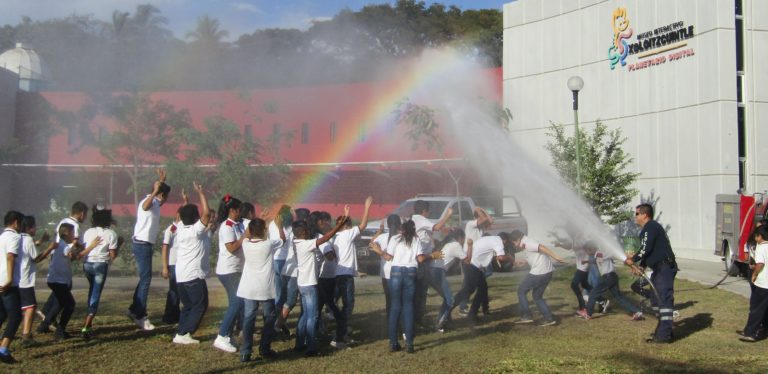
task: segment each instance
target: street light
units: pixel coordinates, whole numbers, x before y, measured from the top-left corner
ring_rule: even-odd
[[[577,180],[577,190],[580,196],[582,195],[581,186],[581,168],[580,143],[578,113],[578,97],[579,91],[583,88],[584,84],[583,79],[578,76],[573,76],[568,79],[567,85],[573,96],[573,105],[575,129],[576,149],[576,158]]]

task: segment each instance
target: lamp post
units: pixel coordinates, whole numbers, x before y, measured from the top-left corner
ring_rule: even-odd
[[[568,79],[567,85],[573,96],[573,105],[575,129],[576,157],[577,181],[576,180],[578,195],[582,196],[581,183],[581,167],[580,144],[578,112],[578,96],[579,92],[583,87],[584,83],[582,78],[578,76],[573,76]]]

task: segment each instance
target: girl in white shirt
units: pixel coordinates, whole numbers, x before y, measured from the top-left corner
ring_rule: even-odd
[[[391,238],[386,250],[386,258],[392,261],[389,285],[391,302],[391,309],[388,318],[388,333],[390,340],[390,350],[394,352],[402,349],[398,342],[398,323],[402,318],[404,330],[406,337],[406,351],[414,354],[414,300],[416,284],[416,275],[418,264],[424,262],[427,257],[422,248],[421,243],[416,234],[416,228],[413,221],[409,220],[402,225],[402,233]]]
[[[216,273],[227,294],[228,300],[228,306],[220,326],[219,333],[214,342],[213,346],[223,351],[233,353],[237,351],[236,347],[232,344],[230,336],[236,325],[241,327],[243,318],[243,300],[236,295],[238,286],[241,278],[244,260],[241,248],[244,237],[244,229],[240,220],[241,201],[227,194],[221,200],[218,211],[219,222],[218,245],[219,249]]]
[[[110,228],[112,223],[112,214],[111,210],[99,210],[94,206],[92,216],[92,228],[85,231],[83,238],[85,242],[90,242],[96,238],[102,238],[101,243],[97,246],[93,248],[85,250],[78,254],[77,258],[84,258],[83,269],[86,277],[89,283],[88,302],[88,310],[81,333],[86,340],[90,339],[92,335],[92,323],[98,309],[101,295],[107,276],[109,263],[116,258],[118,249],[122,243],[122,239]]]
[[[402,221],[399,215],[393,214],[389,214],[386,220],[388,232],[383,233],[383,222],[377,234],[373,237],[370,245],[371,250],[381,256],[381,262],[380,271],[382,286],[384,290],[386,313],[388,317],[391,309],[391,299],[389,289],[389,283],[391,271],[391,261],[387,260],[385,254],[392,237],[401,233]]]

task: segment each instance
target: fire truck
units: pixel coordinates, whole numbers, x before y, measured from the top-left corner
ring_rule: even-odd
[[[746,277],[749,273],[750,254],[745,245],[757,222],[766,217],[766,209],[768,205],[764,199],[765,193],[756,193],[751,195],[745,194],[716,194],[716,224],[715,255],[723,257],[725,271],[732,276],[741,275]]]

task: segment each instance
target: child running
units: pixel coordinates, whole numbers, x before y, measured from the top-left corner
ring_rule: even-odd
[[[36,281],[36,265],[43,257],[38,255],[36,245],[47,242],[50,238],[46,231],[38,242],[34,240],[36,233],[36,222],[34,216],[24,216],[21,226],[21,234],[23,251],[21,255],[21,276],[19,282],[19,291],[21,304],[21,308],[23,313],[22,334],[22,339],[21,343],[23,347],[30,347],[37,344],[32,335],[32,325],[36,308],[36,298],[34,286]]]
[[[551,326],[557,324],[543,296],[545,290],[552,278],[554,268],[551,259],[564,264],[564,260],[558,256],[550,249],[527,237],[520,230],[515,230],[509,235],[512,242],[519,251],[524,251],[527,256],[527,260],[530,265],[530,270],[519,286],[518,291],[518,295],[520,319],[515,322],[517,324],[524,324],[533,323],[532,316],[527,298],[527,293],[532,290],[532,297],[544,319],[539,326]]]

